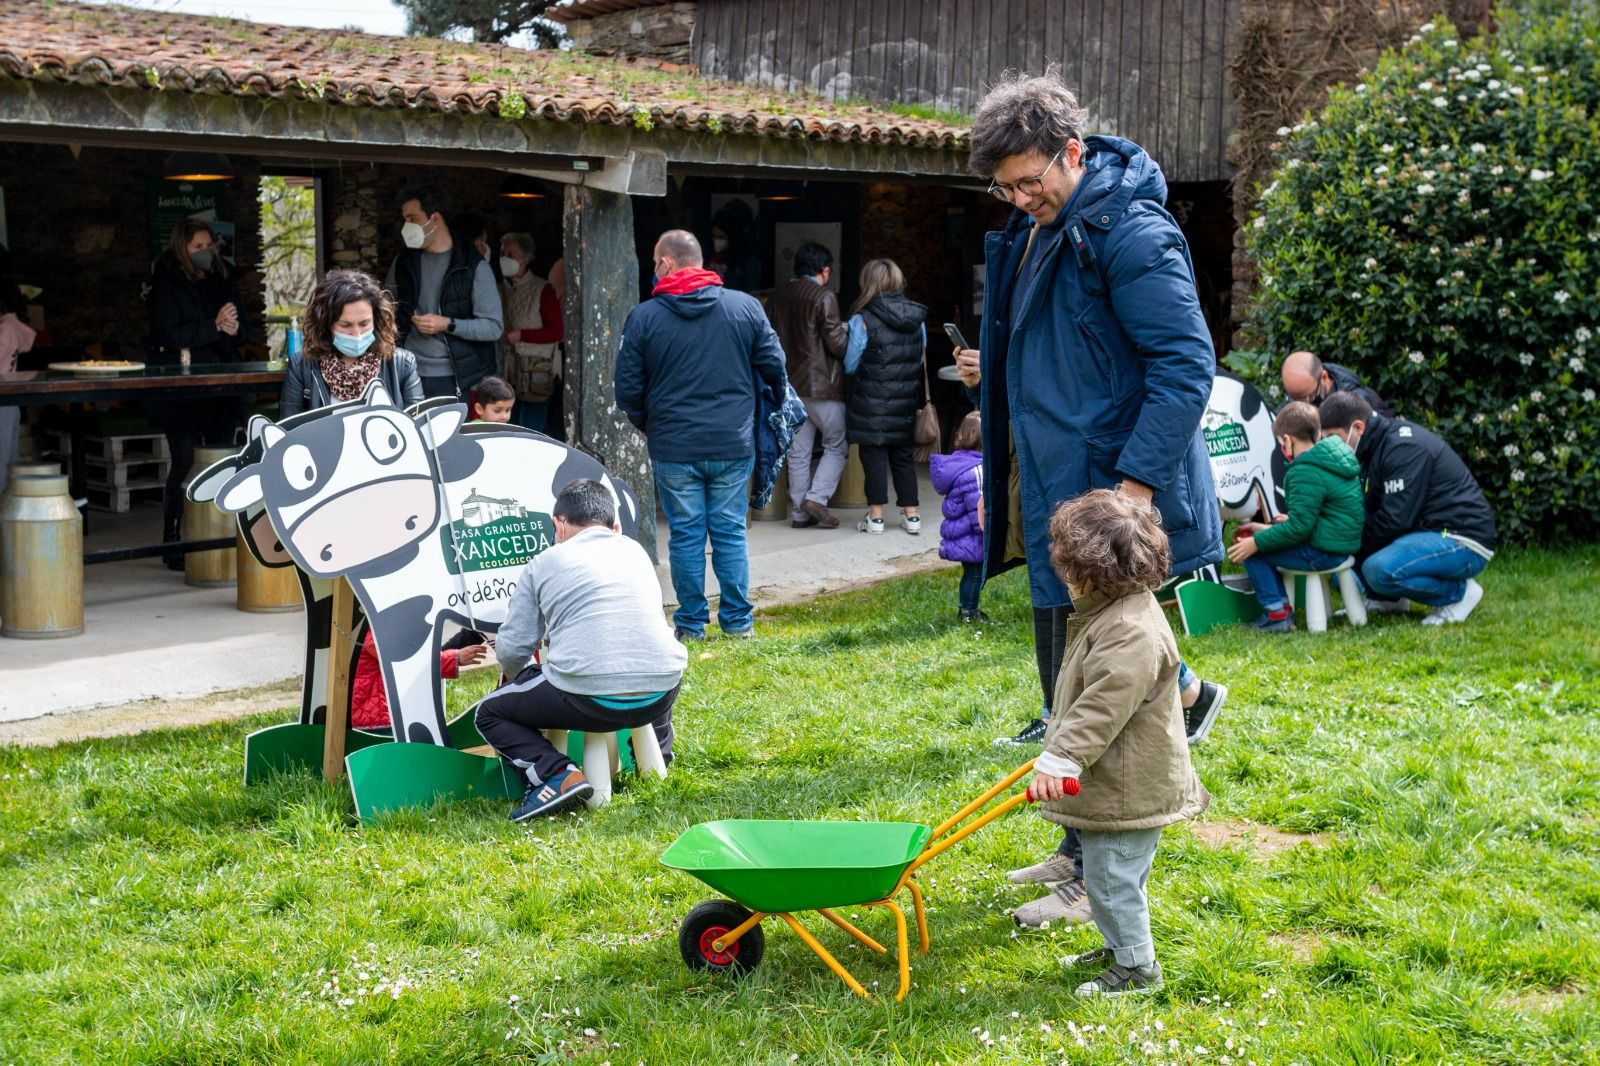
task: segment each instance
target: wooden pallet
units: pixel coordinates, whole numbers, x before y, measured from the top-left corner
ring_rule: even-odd
[[[88,436],[84,438],[86,460],[99,460],[106,463],[170,459],[170,451],[165,435],[157,433],[113,436]],[[53,442],[53,451],[62,456],[71,455],[71,434],[59,431],[50,431]]]
[[[160,504],[166,483],[162,480],[135,482],[121,487],[92,483],[86,484],[86,494],[90,508],[115,513],[128,513],[133,502],[149,502]]]
[[[170,469],[170,461],[162,458],[132,459],[119,462],[109,462],[97,456],[86,456],[86,465],[89,483],[105,488],[126,488],[136,482],[147,485],[151,483],[164,483]]]

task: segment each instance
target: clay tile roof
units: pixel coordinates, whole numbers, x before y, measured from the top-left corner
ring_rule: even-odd
[[[880,144],[966,149],[966,126],[697,77],[691,69],[667,63],[607,60],[571,52],[523,50],[506,46],[264,24],[50,0],[0,1],[0,78],[222,95],[314,99],[332,106],[359,106],[495,114],[512,121],[531,119]]]

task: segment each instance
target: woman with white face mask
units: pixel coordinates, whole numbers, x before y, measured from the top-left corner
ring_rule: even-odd
[[[559,295],[549,282],[531,271],[535,244],[529,233],[507,233],[500,242],[501,298],[506,324],[503,375],[516,393],[517,401],[512,420],[517,424],[541,432],[548,432],[550,400],[560,387],[561,345],[564,335]]]
[[[280,419],[315,408],[360,398],[371,381],[379,380],[396,404],[404,408],[423,400],[423,390],[413,354],[397,346],[398,329],[394,302],[373,277],[359,270],[334,270],[325,275],[314,291],[302,318],[303,350],[290,361],[280,395]]]
[[[152,266],[151,286],[146,302],[150,333],[150,351],[145,360],[157,366],[177,367],[187,350],[190,369],[209,365],[237,363],[247,335],[231,266],[221,255],[209,222],[187,218],[174,226],[167,248]],[[242,401],[236,398],[213,398],[195,401],[174,400],[145,402],[145,414],[167,437],[171,459],[163,504],[163,542],[179,541],[182,509],[182,482],[190,471],[196,444],[219,445],[231,443],[236,428],[242,421]],[[182,570],[183,555],[175,553],[163,557],[168,568]]]

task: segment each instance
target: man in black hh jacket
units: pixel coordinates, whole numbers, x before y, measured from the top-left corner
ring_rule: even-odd
[[[1356,452],[1365,486],[1365,520],[1360,557],[1362,576],[1371,595],[1379,598],[1378,609],[1406,609],[1408,599],[1434,607],[1422,624],[1437,625],[1464,621],[1483,597],[1483,589],[1474,579],[1493,557],[1497,527],[1484,494],[1459,456],[1436,434],[1407,420],[1375,415],[1370,404],[1357,393],[1340,391],[1328,396],[1320,408],[1323,435],[1338,436]]]

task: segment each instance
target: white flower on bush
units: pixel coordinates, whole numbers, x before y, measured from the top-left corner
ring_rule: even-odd
[[[1386,154],[1393,154],[1396,149],[1394,145],[1390,143],[1386,143],[1380,146],[1380,151]]]
[[[1576,430],[1569,430],[1565,433],[1565,438],[1568,443],[1572,443],[1576,442],[1578,435]]]
[[[1491,90],[1497,90],[1501,88],[1501,82],[1497,79],[1490,79],[1486,84],[1487,88]]]
[[[1579,326],[1574,333],[1574,339],[1580,343],[1586,343],[1594,336],[1587,326]]]
[[[1515,482],[1520,482],[1524,481],[1526,474],[1520,469],[1516,469],[1511,472],[1511,479]]]
[[[1584,368],[1585,364],[1582,358],[1574,356],[1570,359],[1568,364],[1570,369],[1574,372],[1581,372]]]
[[[1530,460],[1535,464],[1541,464],[1545,462],[1546,458],[1545,454],[1542,451],[1536,450],[1530,455]]]
[[[1473,416],[1472,421],[1473,425],[1481,425],[1487,420],[1487,416],[1484,413],[1480,412]]]
[[[1283,126],[1277,129],[1276,135],[1280,137],[1285,137],[1291,134],[1291,127]]]
[[[1566,303],[1571,297],[1567,291],[1563,290],[1557,290],[1552,297],[1558,305]]]
[[[1514,457],[1518,455],[1520,451],[1519,447],[1515,444],[1506,444],[1503,449],[1503,454],[1507,457]]]
[[[1524,352],[1519,355],[1519,362],[1524,366],[1531,366],[1535,361],[1535,357],[1530,353]]]
[[[1581,397],[1585,403],[1594,403],[1596,396],[1595,389],[1589,388],[1582,390]]]
[[[1539,390],[1535,390],[1529,394],[1529,400],[1533,403],[1538,403],[1543,401],[1545,395]]]
[[[1529,171],[1529,178],[1533,181],[1543,181],[1552,176],[1551,172],[1545,171],[1541,169],[1535,168]]]
[[[1475,81],[1481,79],[1481,73],[1476,69],[1470,69],[1463,72],[1462,77],[1466,79]]]
[[[1496,176],[1503,174],[1504,170],[1504,166],[1496,165],[1490,168],[1490,174]]]
[[[1448,106],[1449,101],[1447,97],[1441,96],[1437,96],[1432,99],[1432,104],[1437,108],[1443,108]]]
[[[1504,319],[1510,316],[1512,310],[1508,307],[1502,306],[1498,308],[1497,314],[1500,319]]]
[[[1373,257],[1369,257],[1365,260],[1364,265],[1365,269],[1369,271],[1376,269],[1379,265],[1377,260]],[[1579,339],[1587,339],[1586,337]]]
[[[1481,143],[1473,143],[1470,147],[1471,154],[1480,155],[1487,152],[1487,147]]]
[[[1389,170],[1389,166],[1380,164],[1372,171],[1376,175],[1386,174]]]
[[[1424,354],[1420,351],[1413,350],[1408,353],[1408,359],[1414,364],[1421,364],[1425,358]],[[1441,278],[1441,283],[1444,281]]]
[[[1448,285],[1449,279],[1445,277],[1439,277],[1436,282],[1436,286],[1441,287]]]

